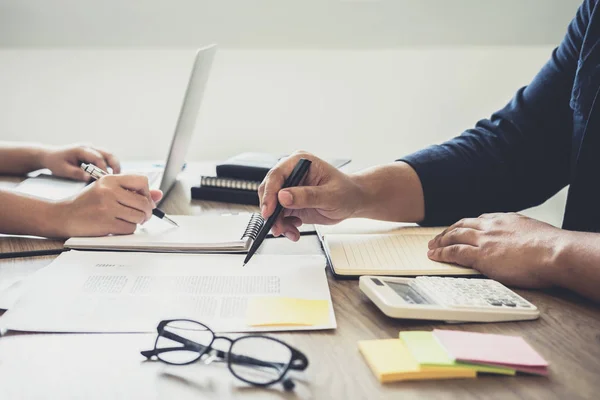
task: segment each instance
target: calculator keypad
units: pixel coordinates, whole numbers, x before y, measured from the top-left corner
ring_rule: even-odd
[[[496,281],[487,279],[474,279],[442,277],[418,277],[412,282],[413,287],[438,303],[449,307],[458,308],[489,308],[497,309],[504,308],[528,310],[534,308],[531,304],[513,291]]]

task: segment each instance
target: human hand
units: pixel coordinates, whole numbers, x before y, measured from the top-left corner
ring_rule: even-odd
[[[309,153],[297,152],[278,163],[267,175],[259,187],[258,191],[262,217],[267,218],[274,212],[278,199],[284,209],[272,227],[272,233],[276,236],[283,234],[288,238],[295,241],[299,240],[300,234],[297,228],[304,223],[329,224],[334,224],[352,216],[362,200],[362,193],[359,186],[349,176],[331,165]],[[301,185],[281,190],[285,180],[292,172],[300,158],[309,159],[312,163]]]
[[[62,147],[51,147],[45,148],[42,157],[41,162],[44,168],[50,169],[53,174],[57,176],[83,181],[88,181],[91,177],[79,167],[82,162],[93,164],[107,172],[109,166],[114,174],[120,173],[120,164],[117,158],[110,153],[101,149],[95,147],[80,145],[71,145]]]
[[[449,227],[430,241],[428,255],[432,260],[453,263],[474,268],[489,277],[505,284],[528,288],[540,288],[554,286],[556,274],[555,269],[557,255],[570,233],[540,221],[515,213],[482,214],[479,218],[466,218]]]
[[[59,235],[63,237],[84,236],[105,236],[111,234],[129,234],[134,232],[138,224],[142,224],[152,217],[152,209],[156,208],[156,202],[160,200],[163,194],[160,190],[149,190],[147,177],[139,175],[107,175],[88,186],[80,193],[76,197],[56,203],[57,211],[57,224],[62,227]]]

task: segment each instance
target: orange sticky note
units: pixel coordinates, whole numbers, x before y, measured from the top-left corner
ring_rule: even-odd
[[[330,319],[330,309],[328,300],[319,300],[279,297],[257,297],[250,299],[247,311],[247,323],[251,326],[268,326],[291,325],[324,325],[328,323]]]

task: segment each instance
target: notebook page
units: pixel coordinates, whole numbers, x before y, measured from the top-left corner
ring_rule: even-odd
[[[223,216],[219,215],[197,216],[169,216],[180,225],[175,227],[166,222],[154,217],[140,227],[131,235],[114,235],[102,237],[95,237],[71,238],[65,243],[65,247],[76,248],[121,249],[163,248],[197,250],[208,249],[226,249],[234,247],[245,249],[248,240],[241,240],[250,220],[251,214],[242,214]]]
[[[477,272],[471,269],[433,261],[427,257],[428,243],[435,235],[432,231],[421,231],[417,228],[407,230],[400,234],[342,235],[329,235],[325,237],[325,245],[336,273],[350,275],[454,275],[477,274]]]
[[[391,234],[414,231],[419,234],[436,234],[442,231],[444,227],[420,227],[413,223],[407,223],[383,221],[361,218],[353,218],[342,221],[338,224],[332,225],[315,225],[318,232],[321,237],[334,234]]]
[[[30,331],[57,332],[155,332],[157,323],[162,319],[188,318],[200,321],[217,331],[239,332],[263,330],[312,329],[335,328],[335,320],[325,272],[324,258],[317,256],[274,256],[256,255],[248,266],[242,267],[243,256],[99,252],[70,251],[59,256],[53,263],[25,281],[20,300],[2,318],[0,324],[9,329]],[[246,319],[249,300],[257,297],[279,297],[328,301],[329,318],[326,324],[305,326],[252,327]]]

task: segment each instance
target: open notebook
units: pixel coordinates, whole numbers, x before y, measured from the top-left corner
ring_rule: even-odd
[[[66,241],[65,246],[73,249],[170,252],[217,253],[243,253],[248,251],[262,226],[264,219],[258,214],[242,214],[238,215],[181,216],[170,216],[181,226],[175,227],[157,218],[150,219],[146,224],[142,225],[131,235],[114,235],[102,237],[81,237],[71,238]]]
[[[335,226],[317,226],[317,230],[327,256],[329,265],[335,277],[355,277],[363,275],[407,276],[428,275],[476,275],[480,273],[472,269],[430,260],[427,255],[429,241],[444,229],[443,227],[429,228],[419,227],[413,224],[403,224],[357,219],[345,221]]]

